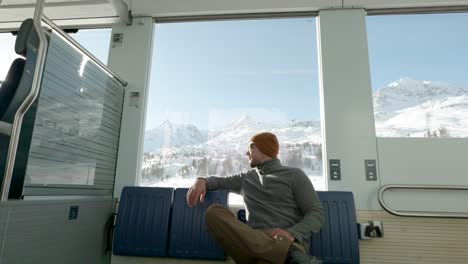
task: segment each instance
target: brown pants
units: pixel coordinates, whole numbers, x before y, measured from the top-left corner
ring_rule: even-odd
[[[223,249],[232,257],[235,262],[240,264],[261,263],[273,263],[284,264],[290,244],[289,240],[283,236],[277,236],[276,239],[269,236],[266,231],[256,230],[236,219],[232,212],[220,205],[212,205],[206,210],[205,219],[209,232]]]

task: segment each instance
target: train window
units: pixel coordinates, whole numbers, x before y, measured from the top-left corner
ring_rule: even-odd
[[[70,34],[74,39],[104,63],[107,64],[108,55],[111,31],[111,29],[104,28],[106,29],[83,29],[74,34]],[[16,37],[12,34],[8,32],[9,33],[0,33],[0,57],[2,58],[0,62],[0,85],[5,78],[10,66],[14,59],[21,57],[16,54],[14,49]]]
[[[271,131],[277,135],[281,144],[279,157],[284,164],[302,168],[310,177],[316,189],[322,190],[326,189],[322,169],[322,142],[320,125],[317,46],[315,18],[251,20],[156,24],[145,135],[142,168],[139,184],[145,186],[189,187],[197,176],[227,176],[250,168],[245,154],[250,137],[258,132]],[[243,201],[237,196],[230,196],[230,203],[235,204]]]
[[[0,64],[0,85],[2,84],[1,83],[5,78],[12,63],[15,59],[20,57],[21,56],[17,55],[14,49],[16,36],[14,36],[10,33],[0,33],[0,59],[1,57]]]
[[[69,35],[72,37],[86,49],[101,61],[105,64],[107,64],[110,43],[111,29],[109,28],[104,28],[100,29],[80,29],[77,33]]]
[[[465,26],[468,22],[468,14],[450,14],[371,16],[367,18],[370,63],[371,69],[376,132],[378,137],[468,137],[468,127],[465,122],[468,117],[468,76],[466,72],[468,68],[468,39]]]

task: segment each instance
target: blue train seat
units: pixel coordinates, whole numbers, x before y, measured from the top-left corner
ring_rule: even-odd
[[[119,204],[117,221],[115,229],[113,251],[114,255],[126,255],[163,257],[167,255],[167,240],[170,221],[171,207],[174,192],[174,188],[146,187],[124,187]]]
[[[318,196],[324,207],[324,213],[326,220],[322,227],[321,231],[312,236],[310,251],[312,255],[322,259],[324,264],[340,263],[341,264],[359,264],[359,243],[354,202],[354,198],[352,192],[333,191],[318,191]]]
[[[204,219],[204,213],[207,207],[213,204],[219,204],[227,207],[228,203],[228,192],[224,190],[213,191],[207,192],[203,204],[199,204],[193,208],[189,208],[186,202],[186,198],[187,188],[177,188],[175,193],[172,217],[170,237],[169,256],[178,258],[209,259],[225,259],[224,251],[219,247],[207,231]]]
[[[318,191],[318,196],[323,205],[326,220],[320,232],[312,236],[310,250],[311,254],[323,260],[324,264],[340,263],[347,264],[355,264],[359,263],[359,245],[354,200],[352,192],[340,192],[336,191],[322,192]],[[238,219],[243,222],[246,222],[245,213],[245,209],[238,210]]]

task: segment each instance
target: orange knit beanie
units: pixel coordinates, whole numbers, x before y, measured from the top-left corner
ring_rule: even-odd
[[[250,139],[261,152],[268,156],[272,158],[276,158],[279,152],[279,143],[277,138],[274,134],[267,132],[263,132],[255,135]]]

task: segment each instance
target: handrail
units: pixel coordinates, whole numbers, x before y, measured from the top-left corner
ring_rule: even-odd
[[[13,173],[14,166],[23,117],[26,112],[38,96],[42,79],[48,45],[46,36],[42,29],[40,18],[43,12],[44,0],[37,0],[33,23],[39,38],[39,45],[37,59],[33,78],[32,87],[28,95],[15,114],[14,121],[12,127],[9,147],[8,151],[4,177],[3,179],[1,193],[0,201],[7,201],[8,199],[10,185]]]
[[[468,218],[468,213],[444,212],[403,212],[391,209],[384,201],[384,192],[390,189],[414,189],[437,190],[468,190],[468,186],[444,185],[400,185],[392,184],[390,185],[386,185],[381,188],[378,195],[378,200],[381,206],[388,212],[394,215],[399,216],[422,217],[452,218]]]
[[[77,41],[72,38],[48,18],[42,14],[41,18],[45,23],[57,32],[60,36],[64,38],[72,44],[78,51],[82,53],[89,58],[99,67],[112,77],[122,84],[123,87],[127,86],[128,83],[111,70],[104,64],[92,54],[89,52],[83,47]]]

